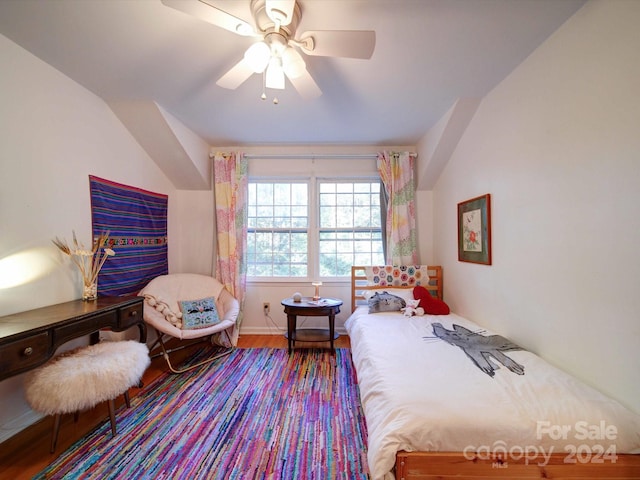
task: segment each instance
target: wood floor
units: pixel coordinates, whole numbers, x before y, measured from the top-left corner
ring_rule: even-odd
[[[64,416],[61,423],[55,454],[49,454],[52,425],[52,417],[47,417],[0,444],[0,478],[17,480],[30,479],[54,460],[71,445],[103,422],[108,421],[107,403],[96,406],[94,409],[80,413],[78,422],[74,422],[72,414]],[[281,335],[244,335],[239,338],[238,348],[287,348],[287,340]],[[143,379],[144,385],[148,385],[156,378],[167,371],[167,365],[161,357],[153,358],[151,365],[144,374]],[[338,338],[335,343],[335,348],[350,348],[349,337],[344,335]],[[326,348],[328,343],[298,343],[301,348]],[[141,390],[132,388],[129,393],[132,398]],[[118,408],[123,402],[121,397],[116,404]]]

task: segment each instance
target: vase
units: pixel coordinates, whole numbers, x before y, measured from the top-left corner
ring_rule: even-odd
[[[97,297],[97,281],[96,281],[92,283],[83,283],[83,287],[82,300],[84,301],[88,301],[95,300]]]

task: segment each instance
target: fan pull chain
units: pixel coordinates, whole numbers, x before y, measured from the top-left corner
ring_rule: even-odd
[[[266,70],[262,72],[262,78],[263,76],[262,83],[262,93],[260,98],[265,101],[267,97],[266,94]],[[273,104],[277,105],[278,103],[279,105],[279,101],[277,97],[273,97]]]

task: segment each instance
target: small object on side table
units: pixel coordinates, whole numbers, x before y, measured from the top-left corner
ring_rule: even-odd
[[[313,300],[316,301],[320,300],[319,289],[319,288],[322,284],[322,282],[318,282],[312,282],[312,284],[315,288],[315,293],[313,297]]]

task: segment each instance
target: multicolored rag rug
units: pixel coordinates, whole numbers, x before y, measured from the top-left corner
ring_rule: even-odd
[[[317,479],[366,479],[368,475],[366,456],[366,428],[349,349],[337,349],[334,356],[326,349],[295,350],[291,355],[284,349],[236,349],[226,359],[181,375],[164,374],[132,399],[132,409],[123,407],[117,411],[117,437],[111,437],[109,421],[72,446],[35,478],[164,479]]]

